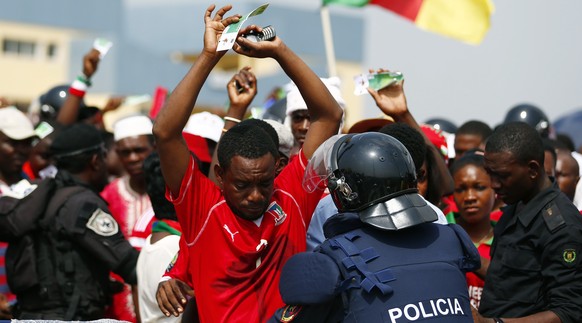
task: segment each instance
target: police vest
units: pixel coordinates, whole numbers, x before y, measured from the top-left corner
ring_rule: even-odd
[[[327,239],[316,251],[330,258],[337,267],[337,278],[327,277],[336,287],[333,293],[340,293],[343,301],[344,315],[343,322],[390,322],[395,323],[428,321],[433,322],[473,322],[465,274],[480,267],[479,255],[467,234],[458,225],[445,225],[426,223],[396,231],[382,231],[363,224],[355,214],[342,214],[331,218],[325,225]],[[314,291],[304,290],[302,296],[291,295],[295,304],[308,304],[316,300],[312,297]],[[289,295],[285,295],[286,284],[283,277],[282,273],[281,292],[286,303]],[[326,299],[320,293],[316,299]]]
[[[78,311],[94,312],[93,307],[105,307],[93,299],[86,301],[87,297],[94,293],[89,290],[102,294],[97,286],[88,286],[80,287],[79,282],[90,281],[91,272],[81,271],[77,264],[81,262],[80,255],[75,252],[75,248],[70,240],[59,238],[59,233],[55,232],[54,225],[55,218],[59,210],[71,196],[84,192],[88,189],[80,186],[72,186],[60,187],[54,179],[45,179],[39,185],[37,189],[21,201],[3,201],[0,223],[10,224],[9,228],[13,228],[11,235],[2,231],[1,239],[10,241],[6,256],[6,269],[9,286],[13,292],[17,295],[19,311],[35,313],[42,313],[47,311],[67,320],[82,318],[86,315]],[[27,218],[26,225],[21,225],[20,221],[14,219]],[[30,212],[32,207],[35,212]]]

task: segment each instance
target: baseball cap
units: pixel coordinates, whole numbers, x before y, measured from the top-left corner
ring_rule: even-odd
[[[153,124],[151,120],[148,116],[142,115],[133,115],[121,119],[116,122],[113,127],[114,139],[115,142],[125,138],[138,136],[143,135],[152,135]]]
[[[307,106],[299,91],[297,87],[295,86],[288,92],[287,97],[287,104],[286,115],[289,116],[294,112],[298,110],[306,110]],[[340,88],[341,82],[338,77],[333,77],[329,78],[320,78],[334,98],[343,109],[345,106],[345,101],[342,96]]]
[[[359,121],[354,124],[349,128],[348,133],[361,133],[373,131],[377,131],[387,124],[395,123],[392,119],[386,118],[372,118],[370,119],[366,119]]]
[[[26,115],[13,106],[9,106],[11,107],[0,108],[0,131],[4,133],[8,137],[14,140],[21,140],[36,136],[33,126],[31,122],[26,116]]]
[[[269,119],[262,119],[269,124],[274,128],[277,133],[279,141],[279,146],[278,150],[288,158],[289,158],[292,149],[294,145],[294,139],[293,135],[289,129],[289,128],[277,121]]]
[[[192,114],[183,130],[183,132],[189,133],[195,135],[213,140],[213,141],[218,142],[220,138],[224,124],[223,119],[216,115],[206,111],[203,112]]]
[[[187,145],[189,150],[194,153],[199,160],[203,162],[209,163],[212,161],[212,157],[209,152],[208,145],[205,138],[187,132],[183,132],[182,134],[185,141]]]
[[[104,145],[101,133],[94,126],[82,123],[78,123],[63,129],[56,137],[51,145],[50,150],[53,155],[58,158],[76,155],[103,148],[104,150]]]
[[[433,127],[429,125],[425,124],[421,125],[421,129],[431,142],[438,150],[448,163],[449,156],[448,151],[448,145],[447,140],[444,135],[442,131],[437,130]]]

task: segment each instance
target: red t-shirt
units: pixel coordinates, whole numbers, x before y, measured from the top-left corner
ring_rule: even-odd
[[[480,303],[484,285],[484,280],[479,277],[475,274],[471,272],[467,272],[466,275],[469,295],[471,304],[478,308]],[[493,239],[492,237],[489,241],[486,241],[477,246],[478,251],[481,257],[488,259],[490,259],[490,250]]]
[[[472,272],[467,272],[466,275],[468,290],[469,295],[471,304],[478,308],[480,303],[484,285],[484,280]],[[493,241],[493,236],[488,240],[483,242],[476,246],[480,256],[486,259],[490,259],[490,253],[491,245]],[[447,219],[449,223],[457,223],[455,218],[459,215],[453,212],[447,213]],[[499,217],[495,216],[497,220],[493,220],[493,211],[490,216],[492,226],[495,226]]]
[[[301,151],[300,157],[293,160],[276,178],[270,206],[263,216],[259,226],[254,222],[237,217],[227,205],[218,187],[199,171],[192,157],[182,182],[179,195],[174,197],[167,190],[167,198],[174,203],[188,251],[188,273],[191,277],[196,296],[201,322],[242,322],[246,323],[265,322],[283,303],[279,294],[278,285],[281,270],[288,258],[306,249],[306,231],[313,212],[321,196],[321,192],[309,194],[303,189],[301,184],[307,160]]]

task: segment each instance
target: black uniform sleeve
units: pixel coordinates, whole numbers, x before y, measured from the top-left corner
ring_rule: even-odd
[[[582,295],[582,232],[578,226],[566,226],[552,234],[550,238],[546,243],[541,258],[543,279],[547,282],[547,290],[548,308],[559,316],[562,322],[582,322],[582,301],[579,296]]]
[[[136,269],[137,259],[139,254],[124,237],[118,224],[110,214],[104,202],[90,191],[75,195],[59,210],[57,226],[66,232],[78,246],[84,249],[110,270],[121,276],[127,284],[137,284]]]

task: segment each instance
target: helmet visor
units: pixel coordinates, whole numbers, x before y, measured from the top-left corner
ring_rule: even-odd
[[[333,172],[331,160],[332,153],[334,146],[338,140],[347,135],[343,134],[339,134],[331,137],[322,144],[318,148],[314,153],[307,166],[304,175],[302,185],[307,192],[311,193],[317,190],[325,190],[327,184],[327,180]]]

